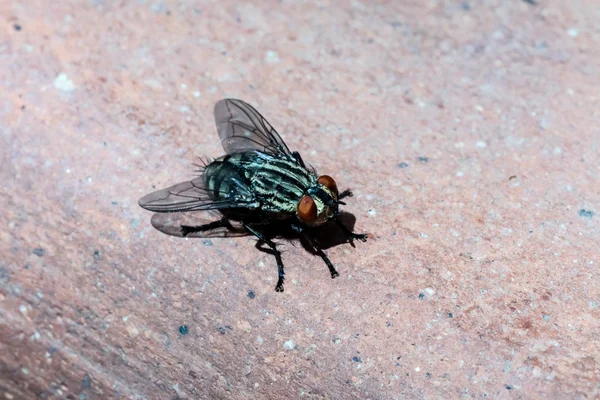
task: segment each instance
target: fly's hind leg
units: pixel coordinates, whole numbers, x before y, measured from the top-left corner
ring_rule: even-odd
[[[230,223],[227,219],[223,218],[223,219],[216,221],[203,225],[197,226],[181,225],[181,232],[184,237],[191,233],[198,232],[202,232],[210,230],[217,228],[224,227],[230,228],[232,227]]]
[[[243,227],[253,234],[262,242],[268,245],[270,249],[276,260],[278,269],[278,279],[275,290],[277,292],[284,292],[283,282],[284,284],[284,268],[281,256],[281,252],[276,248],[276,244],[271,240],[265,237],[263,234],[256,230],[245,224],[244,223]]]
[[[334,267],[332,263],[325,253],[322,250],[304,230],[300,227],[296,225],[291,225],[292,229],[297,232],[304,237],[326,264],[328,268],[331,275],[332,279],[338,277],[339,274]]]

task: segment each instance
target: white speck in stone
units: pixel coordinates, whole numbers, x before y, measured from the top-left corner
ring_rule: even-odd
[[[162,90],[163,88],[162,84],[158,80],[154,79],[145,79],[143,82],[145,86],[155,90]]]
[[[211,93],[215,93],[217,92],[217,88],[214,86],[212,86],[208,88],[208,92]]]
[[[428,296],[431,296],[435,294],[435,290],[431,288],[425,288],[424,291]]]
[[[429,235],[423,232],[421,232],[420,235],[422,238],[428,238],[429,236]]]
[[[265,58],[265,62],[269,64],[275,64],[280,62],[279,56],[277,52],[272,50],[270,50],[266,52]]]
[[[71,92],[75,90],[75,86],[72,80],[64,73],[60,73],[55,79],[53,85],[54,83],[54,87],[61,91],[66,92]]]
[[[590,301],[589,300],[588,305],[590,309],[594,309],[598,308],[598,303],[594,301]]]
[[[28,53],[32,53],[34,51],[34,47],[30,44],[26,44],[28,43],[24,44],[23,45],[22,47],[24,51]]]
[[[194,90],[193,95],[195,98],[199,98],[201,96],[201,92],[199,91],[195,91]]]
[[[559,147],[555,147],[553,151],[554,156],[555,155],[559,155],[562,154],[562,149]]]
[[[257,338],[257,342],[260,344],[264,343],[263,342],[263,338],[259,336]]]
[[[68,168],[66,170],[67,175],[68,174],[72,171]]]
[[[465,147],[465,143],[463,142],[457,142],[453,145],[457,148],[463,148]]]
[[[28,375],[29,374],[29,370],[28,369],[23,367],[22,369],[21,367],[21,371],[24,375]]]
[[[184,113],[188,113],[190,112],[190,108],[188,106],[184,105],[182,106],[181,106],[179,110],[180,110],[180,112]]]
[[[377,213],[375,209],[370,209],[368,212],[369,215],[371,216],[375,216]]]
[[[130,316],[126,316],[122,317],[122,319],[124,322],[128,322],[127,321],[129,317]]]
[[[27,314],[28,310],[27,306],[25,305],[21,305],[19,308],[20,312],[25,315]]]
[[[41,336],[39,332],[38,331],[34,331],[33,336],[32,334],[32,339],[37,340],[35,341],[40,340]]]
[[[179,86],[181,86],[181,89],[186,89],[187,87],[187,85],[183,83]]]
[[[457,177],[461,177],[465,175],[464,174],[462,171],[458,171],[456,174]]]
[[[291,340],[286,341],[283,346],[285,350],[294,350],[296,347],[296,345],[294,341],[290,339]]]
[[[480,105],[476,105],[475,108],[475,110],[479,111],[477,112],[482,112],[484,111],[484,107]]]
[[[415,371],[418,372],[420,371],[420,367],[416,366],[418,367],[415,367]]]
[[[579,33],[579,32],[577,28],[571,28],[567,30],[567,34],[571,37],[577,37]]]
[[[92,183],[92,177],[87,177],[87,181],[88,183]]]
[[[254,386],[256,388],[260,387],[259,386],[259,383],[255,383]]]
[[[476,144],[477,147],[480,148],[486,148],[487,146],[487,144],[483,141],[478,141]]]

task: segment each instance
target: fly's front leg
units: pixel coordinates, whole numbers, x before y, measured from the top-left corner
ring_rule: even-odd
[[[351,231],[338,219],[334,220],[340,228],[349,236],[353,239],[357,239],[366,242],[368,235],[366,234],[358,234]]]
[[[301,227],[296,225],[291,225],[292,229],[302,235],[309,243],[323,260],[327,266],[331,275],[332,279],[340,275],[336,270],[331,262],[327,256],[322,250],[305,231]]]
[[[352,193],[351,189],[347,189],[338,194],[338,199],[341,199],[347,197],[353,197],[353,191]]]
[[[283,292],[284,290],[283,286],[284,278],[284,268],[281,256],[281,252],[276,249],[276,244],[261,233],[256,230],[245,224],[244,223],[243,227],[253,234],[261,241],[268,245],[275,256],[278,268],[278,279],[275,290],[277,292]]]
[[[198,232],[202,232],[210,230],[221,227],[233,228],[227,219],[223,218],[223,219],[216,221],[203,225],[197,226],[181,225],[181,232],[184,237],[191,233]]]

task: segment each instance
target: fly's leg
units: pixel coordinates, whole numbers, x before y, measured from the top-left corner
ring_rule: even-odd
[[[338,200],[347,197],[352,197],[353,195],[352,191],[349,189],[347,189],[343,191],[338,195]]]
[[[284,290],[283,284],[284,280],[284,268],[281,256],[281,252],[276,249],[276,244],[261,233],[256,230],[245,224],[244,223],[243,227],[256,236],[259,240],[263,242],[269,246],[276,260],[278,269],[278,279],[275,290],[277,292],[283,292]]]
[[[231,228],[231,224],[227,219],[223,218],[223,219],[209,223],[204,225],[196,226],[181,225],[181,232],[184,237],[191,233],[198,232],[202,232],[210,230],[221,227],[226,227]]]
[[[351,231],[338,219],[334,220],[337,224],[342,230],[346,234],[353,239],[357,239],[363,241],[361,242],[366,242],[368,235],[366,234],[358,234]]]
[[[304,230],[300,227],[296,225],[291,225],[292,229],[302,235],[314,249],[317,253],[320,256],[327,266],[331,275],[332,279],[339,276],[339,274],[336,270],[331,262],[327,256],[322,250]]]

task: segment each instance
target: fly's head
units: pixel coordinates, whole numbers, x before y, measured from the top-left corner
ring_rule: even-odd
[[[338,190],[334,179],[327,175],[320,175],[315,184],[311,186],[300,200],[297,206],[297,210],[296,214],[298,219],[302,222],[310,226],[318,226],[337,216],[339,212],[338,209],[339,204],[346,204],[338,200]]]

